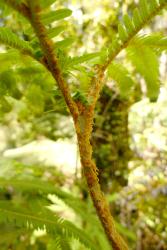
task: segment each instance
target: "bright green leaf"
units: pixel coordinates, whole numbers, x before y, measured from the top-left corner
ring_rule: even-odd
[[[72,13],[73,12],[69,9],[64,9],[66,8],[54,11],[51,11],[45,14],[42,14],[41,17],[42,22],[46,25],[48,25],[53,22],[56,21],[63,19],[71,15]]]
[[[65,27],[63,26],[57,26],[59,27],[50,28],[48,31],[48,36],[49,38],[53,38],[57,36],[62,32],[64,31]]]
[[[144,78],[146,82],[147,88],[147,94],[150,99],[153,100],[157,99],[159,92],[159,66],[158,59],[156,55],[153,50],[143,44],[138,40],[136,39],[130,44],[132,45],[128,47],[127,52],[128,57],[136,69]]]
[[[114,62],[109,66],[108,70],[108,74],[110,78],[118,83],[120,93],[122,97],[128,98],[128,94],[129,96],[132,90],[132,86],[134,85],[134,83],[127,69],[122,65],[118,63],[114,63]]]

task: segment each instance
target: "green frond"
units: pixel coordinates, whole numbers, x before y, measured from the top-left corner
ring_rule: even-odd
[[[66,38],[60,41],[54,43],[55,50],[62,49],[64,49],[70,46],[74,43],[75,39],[74,37],[69,37],[67,38]]]
[[[47,250],[56,250],[54,249],[59,250],[63,250],[61,248],[60,241],[60,237],[58,236],[54,239],[49,240],[48,244],[47,245]]]
[[[108,76],[113,80],[117,82],[119,91],[120,91],[120,95],[124,98],[128,98],[132,90],[133,85],[134,87],[134,82],[130,75],[130,74],[126,68],[121,64],[120,63],[116,63],[112,62],[108,69]]]
[[[62,238],[59,236],[57,236],[56,239],[51,239],[49,242],[47,246],[47,250],[72,250],[71,246],[70,245],[69,239],[67,238]]]
[[[88,78],[89,77],[88,73],[85,68],[86,67],[82,67],[81,63],[93,62],[93,63],[100,59],[101,54],[100,52],[85,54],[81,56],[71,57],[66,56],[64,52],[60,48],[60,44],[63,45],[62,42],[58,42],[56,46],[57,48],[57,57],[59,58],[59,62],[63,71],[64,72],[72,69],[77,70],[79,70],[81,74],[85,74]],[[79,67],[78,69],[76,68]],[[67,44],[66,45],[67,47]]]
[[[124,15],[123,19],[124,25],[127,35],[133,33],[133,32],[135,29],[134,23],[132,21],[130,17],[126,14],[127,15]]]
[[[0,73],[0,95],[3,95],[12,94],[16,87],[16,78],[15,78],[12,70],[6,70]]]
[[[1,96],[0,101],[0,113],[7,113],[11,111],[12,110],[12,106],[9,102],[5,96]]]
[[[64,9],[66,8],[54,11],[49,11],[48,13],[42,14],[41,15],[41,21],[44,23],[42,24],[48,25],[53,22],[56,21],[63,19],[71,15],[72,13],[73,12],[69,9]]]
[[[47,8],[53,4],[56,0],[40,0],[40,6],[43,8]]]
[[[127,56],[135,68],[137,72],[139,72],[144,78],[146,83],[147,89],[147,96],[153,101],[157,99],[159,92],[159,85],[160,87],[159,80],[159,66],[158,57],[154,52],[154,51],[144,44],[140,42],[140,38],[139,40],[137,36],[127,49]]]
[[[75,39],[74,37],[68,37],[56,42],[54,42],[54,49],[56,54],[60,54],[61,52],[59,51],[64,50],[70,46],[74,43]],[[31,42],[31,44],[35,51],[34,56],[38,61],[43,55],[43,53],[41,49],[37,39],[33,39]],[[48,31],[48,37],[53,38],[56,36],[57,36],[63,31],[60,26],[60,29],[58,28],[52,30],[52,29]],[[64,62],[66,58],[63,57],[63,69],[64,67]],[[52,32],[53,30],[53,34]],[[60,63],[61,65],[61,62]]]
[[[61,9],[54,11],[50,11],[46,13],[41,13],[41,20],[44,25],[49,25],[54,22],[57,21],[64,19],[68,17],[72,14],[72,11],[70,9],[64,8],[65,9]],[[55,50],[60,49],[64,49],[68,47],[74,42],[75,38],[71,37],[68,37],[60,41],[54,43]],[[48,28],[47,29],[49,38],[53,38],[57,36],[66,29],[65,28],[64,26],[56,26],[58,27]]]
[[[76,198],[66,192],[63,191],[59,188],[58,187],[45,182],[46,181],[35,180],[37,179],[32,179],[26,180],[28,179],[22,179],[10,178],[8,179],[4,178],[0,178],[0,184],[1,188],[3,187],[12,186],[18,190],[18,191],[20,190],[23,192],[29,192],[34,191],[38,193],[39,192],[45,194],[52,193],[57,195],[58,197],[66,199],[66,198],[71,199]]]
[[[111,45],[109,49],[109,54],[108,59],[104,66],[104,69],[108,68],[107,67],[120,52],[121,51],[128,46],[130,42],[141,29],[153,18],[163,9],[167,6],[167,2],[166,0],[162,0],[158,2],[157,0],[145,1],[147,0],[140,0],[139,5],[140,6],[133,11],[133,16],[131,17],[127,15],[126,14],[123,18],[123,22],[118,25],[118,35],[114,37]]]
[[[41,66],[39,63],[38,65],[28,66],[27,64],[27,67],[23,66],[18,67],[15,71],[15,73],[22,77],[27,77],[31,75],[32,74],[38,74],[42,75],[45,74],[45,73],[42,67],[39,66]]]
[[[149,16],[150,9],[150,5],[148,5],[148,1],[146,0],[140,0],[140,8],[139,6],[140,10],[141,17],[143,21],[147,21],[148,16]],[[157,1],[155,0],[156,1],[154,1],[156,5],[157,3]],[[155,4],[154,6],[156,6]]]
[[[73,209],[76,213],[80,215],[83,213],[83,215],[86,219],[87,215],[85,213],[86,208],[84,203],[77,198],[78,197],[73,196],[69,193],[64,191],[56,186],[49,184],[43,181],[37,180],[31,180],[21,179],[21,180],[14,178],[7,179],[5,178],[0,178],[0,184],[1,188],[4,188],[10,186],[14,187],[16,190],[28,193],[33,191],[33,193],[48,194],[55,194],[58,198],[62,199],[64,203]],[[97,224],[97,220],[94,218],[92,218],[92,222]]]
[[[101,53],[99,52],[94,53],[84,54],[84,55],[71,58],[70,56],[69,61],[69,66],[73,66],[79,64],[89,61],[91,61],[91,60],[99,58],[101,55]]]
[[[157,53],[159,54],[163,52],[163,51],[167,52],[167,36],[163,36],[162,34],[158,34],[155,33],[155,34],[146,35],[142,36],[138,36],[138,38],[140,41],[140,42],[144,44],[153,50]]]
[[[64,238],[65,239],[61,238],[60,239],[60,245],[62,250],[72,250],[70,244],[69,245],[69,240]]]
[[[0,27],[0,43],[7,45],[13,48],[17,49],[26,54],[30,54],[31,55],[33,54],[33,50],[30,45],[29,42],[25,41],[21,39],[14,33],[9,29],[8,28]]]
[[[49,184],[44,181],[36,180],[37,179],[33,180],[11,178],[7,179],[3,178],[0,178],[0,183],[1,189],[3,188],[7,188],[12,186],[15,190],[15,191],[22,192],[27,194],[31,194],[35,195],[36,194],[41,195],[54,194],[60,199],[69,207],[73,209],[77,215],[81,217],[84,221],[91,225],[95,225],[96,231],[93,235],[99,235],[100,244],[99,247],[101,246],[105,246],[105,249],[108,249],[108,243],[103,233],[103,230],[93,211],[91,212],[86,205],[78,198],[71,195],[70,193],[66,192],[59,188],[53,185]],[[35,215],[37,211],[41,211],[39,215],[43,218],[47,217],[46,216],[42,216],[43,208],[40,204],[40,210],[39,207],[39,203],[37,207],[34,202],[31,198],[31,206],[33,210]],[[117,227],[119,231],[126,235],[130,239],[135,236],[131,232],[126,229],[122,228],[119,223],[117,223]],[[52,220],[53,214],[49,214],[48,218]],[[91,243],[87,244],[87,246],[90,247]],[[81,243],[84,241],[79,239]],[[96,245],[96,250],[99,249]],[[74,233],[74,237],[77,238],[75,235]],[[90,249],[95,249],[91,247]]]
[[[5,70],[0,73],[0,97],[2,98],[1,103],[1,105],[7,103],[7,100],[3,103],[5,99],[5,96],[10,96],[16,99],[19,99],[21,97],[21,93],[18,87],[17,80],[16,76],[13,70],[7,69],[9,70]]]
[[[13,65],[18,64],[21,62],[20,53],[16,50],[14,49],[10,49],[8,50],[4,53],[5,52],[1,53],[0,54],[0,66],[1,64],[0,70],[1,72],[6,70],[7,69],[11,68]]]
[[[57,36],[65,30],[65,27],[63,26],[56,26],[58,27],[50,28],[48,30],[48,36],[49,38],[53,38]]]
[[[31,229],[37,229],[39,228],[44,230],[46,226],[46,230],[51,233],[58,233],[62,232],[60,227],[61,221],[57,216],[53,216],[48,210],[47,214],[45,210],[45,214],[42,210],[40,216],[38,213],[34,214],[30,211],[20,206],[15,206],[12,202],[8,201],[1,201],[0,204],[0,212],[1,210],[0,217],[0,221],[5,223],[8,222],[15,225],[19,227],[23,227]]]
[[[9,223],[16,225],[17,227],[21,227],[26,228],[31,230],[34,229],[41,229],[46,230],[46,232],[53,235],[58,235],[62,237],[60,238],[69,238],[73,237],[77,239],[86,246],[93,250],[97,249],[94,245],[93,241],[90,238],[84,231],[77,227],[72,223],[71,222],[66,220],[62,220],[52,213],[47,209],[43,209],[38,213],[33,213],[27,209],[22,206],[20,206],[12,204],[12,202],[4,201],[5,202],[0,202],[0,222]]]
[[[44,93],[39,85],[35,84],[31,84],[28,88],[25,94],[26,100],[30,109],[33,113],[38,115],[43,113],[45,105],[45,98]],[[34,95],[35,92],[35,97]]]

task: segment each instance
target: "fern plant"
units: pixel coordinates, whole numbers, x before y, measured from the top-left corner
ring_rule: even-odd
[[[64,244],[70,245],[73,238],[77,239],[85,248],[92,249],[103,249],[104,245],[106,249],[111,249],[104,234],[102,228],[93,211],[93,207],[91,209],[82,201],[77,197],[72,195],[68,192],[64,191],[57,186],[42,180],[36,178],[31,174],[25,176],[27,177],[21,177],[21,175],[25,175],[23,171],[16,175],[16,168],[10,171],[13,172],[13,176],[9,178],[0,177],[0,195],[6,192],[11,195],[10,201],[1,197],[0,208],[1,214],[0,219],[0,223],[4,223],[8,222],[8,225],[15,225],[16,228],[24,227],[29,234],[36,229],[41,230],[45,233],[46,232],[52,238],[58,238],[58,244],[61,244],[60,239],[62,239]],[[90,226],[84,227],[84,231],[80,226],[75,226],[73,222],[66,219],[52,211],[49,210],[54,204],[58,204],[58,200],[54,201],[55,197],[66,205],[66,207],[71,209],[76,213],[77,219],[81,217],[85,224]],[[133,233],[124,228],[119,224],[117,224],[118,231],[123,232],[124,235],[131,240],[135,240]],[[94,237],[89,237],[89,229],[93,233]],[[60,245],[59,249],[67,249]],[[19,236],[20,232],[18,229],[17,233]],[[52,195],[52,199],[48,198]],[[56,247],[55,242],[54,243],[54,247]],[[17,194],[19,198],[18,202]],[[12,198],[13,191],[14,193]]]
[[[111,215],[109,207],[101,190],[98,180],[97,168],[92,158],[92,147],[90,141],[93,126],[94,110],[98,99],[106,79],[106,72],[109,77],[118,83],[119,90],[125,98],[129,98],[135,82],[126,68],[119,63],[117,57],[122,50],[126,49],[127,59],[133,65],[133,69],[141,75],[145,80],[147,88],[147,95],[152,100],[157,99],[160,84],[159,77],[159,62],[158,64],[159,53],[166,50],[166,37],[158,33],[158,39],[156,39],[157,35],[138,35],[139,31],[152,20],[151,19],[162,12],[166,8],[167,4],[167,0],[140,0],[139,5],[133,12],[132,16],[125,15],[122,22],[118,26],[118,34],[112,38],[111,46],[107,49],[103,48],[100,52],[72,58],[67,53],[66,48],[72,44],[74,38],[68,37],[60,41],[54,42],[53,36],[57,36],[66,29],[64,27],[51,25],[71,15],[70,9],[51,10],[50,5],[55,1],[12,0],[7,0],[2,3],[12,8],[18,12],[26,19],[25,26],[27,41],[15,34],[9,29],[4,27],[0,28],[0,41],[7,46],[17,49],[42,65],[42,69],[50,73],[55,81],[58,88],[62,95],[72,117],[78,141],[81,161],[85,177],[87,181],[89,191],[101,223],[113,249],[122,250],[128,249],[127,245],[116,229],[114,220]],[[54,225],[58,235],[72,237],[71,231],[85,244],[92,249],[94,249],[93,245],[87,243],[89,237],[84,235],[70,223],[65,221],[61,222],[55,217],[48,212],[41,210],[42,220],[36,215],[28,214],[26,210],[22,210],[18,207],[12,206],[8,210],[9,204],[4,203],[0,204],[2,214],[1,220],[6,217],[11,221],[17,220],[20,225],[25,225],[37,227],[44,225],[49,232],[53,232]],[[75,92],[75,88],[69,85],[68,80],[74,71],[78,71],[85,77],[86,87],[80,86],[80,89]],[[36,86],[32,91],[40,94],[36,97],[42,100],[42,94]],[[14,73],[19,72],[14,68]],[[13,185],[17,184],[13,182]]]
[[[8,225],[14,224],[16,228],[23,227],[30,233],[36,229],[38,230],[42,230],[45,235],[46,231],[52,240],[56,237],[57,240],[53,241],[53,248],[56,248],[56,241],[59,246],[59,249],[66,249],[65,246],[66,244],[70,250],[71,249],[70,245],[73,238],[77,239],[85,248],[92,249],[101,249],[105,245],[105,249],[110,249],[107,241],[105,237],[102,233],[102,228],[98,221],[94,215],[90,213],[88,207],[81,201],[76,197],[52,184],[35,178],[30,175],[30,176],[20,178],[18,175],[18,178],[14,172],[14,176],[9,178],[0,178],[0,184],[1,188],[0,193],[10,192],[9,190],[11,186],[15,193],[14,197],[7,201],[6,199],[1,199],[1,209],[0,223],[4,223],[8,222]],[[75,226],[73,222],[69,221],[64,218],[59,216],[54,213],[49,209],[52,204],[48,198],[48,194],[56,197],[62,201],[68,207],[72,209],[78,217],[84,218],[85,222],[91,222],[92,225],[96,225],[96,230],[94,234],[100,235],[101,240],[99,242],[96,240],[90,237],[88,233],[83,230],[78,226]],[[17,193],[19,197],[19,203],[16,197]],[[17,233],[19,236],[20,232],[18,229]],[[1,247],[1,241],[0,244]]]

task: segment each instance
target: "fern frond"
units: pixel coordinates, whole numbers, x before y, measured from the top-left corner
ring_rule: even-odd
[[[8,95],[13,97],[17,99],[18,99],[22,96],[19,94],[21,94],[19,89],[17,85],[17,79],[15,74],[14,71],[9,69],[10,70],[6,70],[0,73],[0,96],[4,95]]]
[[[72,45],[74,43],[75,39],[74,37],[68,37],[60,41],[54,43],[54,47],[55,51],[59,49],[63,49],[68,47]]]
[[[24,53],[32,56],[33,54],[33,50],[30,45],[29,42],[22,40],[14,33],[11,30],[7,28],[1,27],[0,30],[0,42],[11,47],[19,50]]]
[[[53,38],[57,36],[65,30],[65,27],[63,26],[56,26],[58,27],[50,28],[48,31],[48,36],[49,38]]]
[[[147,96],[152,100],[156,100],[158,96],[159,92],[159,66],[158,57],[154,52],[154,51],[144,44],[136,37],[127,49],[127,56],[130,61],[131,61],[135,68],[144,78],[146,83],[147,89]]]
[[[0,178],[0,182],[1,188],[4,187],[12,186],[17,189],[23,192],[25,191],[28,192],[34,191],[43,193],[44,194],[52,193],[57,195],[58,196],[63,198],[67,198],[71,199],[74,198],[74,197],[66,192],[63,191],[57,187],[47,183],[44,181],[42,181],[34,179],[33,180],[21,179],[12,178],[8,179],[4,178]]]
[[[30,192],[44,194],[54,194],[59,198],[68,206],[74,210],[77,214],[86,219],[87,219],[87,214],[85,214],[86,208],[85,204],[76,197],[68,193],[57,187],[47,183],[43,181],[37,180],[27,180],[25,179],[19,180],[15,178],[6,179],[4,178],[0,178],[0,184],[1,188],[5,188],[9,186],[11,186],[15,188],[15,189],[19,191],[28,193]],[[94,225],[95,223],[97,227],[99,227],[99,223],[97,219],[93,216],[90,215],[89,221],[91,220]]]
[[[41,213],[35,213],[35,214],[26,209],[22,207],[15,206],[11,203],[13,202],[8,202],[4,201],[6,202],[0,202],[0,222],[7,222],[18,226],[19,227],[23,227],[29,229],[44,229],[50,234],[56,235],[60,235],[62,238],[65,237],[73,237],[77,239],[86,246],[93,250],[97,249],[94,245],[93,241],[90,238],[84,231],[77,227],[72,223],[70,221],[64,220],[61,219],[54,215],[48,210],[46,209],[39,212]]]
[[[61,43],[64,41],[56,43],[57,56],[58,56],[61,67],[61,68],[63,71],[64,72],[72,69],[73,70],[78,70],[84,74],[85,74],[86,77],[89,77],[88,73],[85,67],[84,68],[81,64],[89,62],[93,63],[97,61],[100,58],[101,54],[100,52],[84,54],[82,56],[70,57],[71,56],[67,57],[60,49],[57,49],[60,47],[60,43]],[[66,47],[70,45],[71,44],[66,44]],[[63,45],[62,43],[61,46]],[[78,67],[80,68],[77,68]]]
[[[52,5],[55,1],[56,0],[40,0],[40,6],[43,8],[47,8]]]
[[[108,243],[105,238],[102,227],[94,213],[93,214],[94,210],[92,212],[88,211],[88,207],[81,200],[62,190],[54,186],[43,181],[35,180],[27,180],[25,179],[19,180],[12,178],[8,179],[8,180],[4,178],[0,178],[0,184],[1,188],[10,186],[14,187],[15,191],[19,191],[29,193],[33,193],[33,194],[37,193],[41,195],[44,194],[53,194],[57,196],[60,200],[75,212],[78,216],[78,218],[82,218],[85,222],[89,222],[87,223],[93,225],[96,227],[96,234],[100,234],[101,236],[101,240],[103,240],[103,244],[107,244]],[[96,250],[98,249],[96,246]],[[75,235],[74,236],[76,239]]]
[[[157,53],[159,54],[163,52],[163,51],[167,52],[167,36],[164,36],[160,34],[152,34],[148,35],[138,36],[138,40],[140,40],[140,42],[144,44],[153,50]]]
[[[5,52],[1,53],[0,54],[0,63],[1,67],[0,68],[0,72],[5,71],[7,69],[11,68],[12,66],[17,64],[18,66],[21,61],[21,59],[19,51],[15,49],[10,49],[8,50],[4,53]]]
[[[69,61],[69,66],[73,66],[79,64],[84,63],[88,61],[90,61],[96,58],[99,58],[101,55],[101,53],[98,52],[94,53],[84,54],[84,55],[71,58],[70,56]]]
[[[60,237],[60,241],[61,249],[64,250],[72,250],[70,244],[69,245],[69,240],[64,238],[65,239],[61,238]]]
[[[159,2],[156,0],[147,1],[145,0],[140,0],[139,7],[134,10],[132,18],[127,15],[124,16],[122,24],[119,24],[118,29],[118,35],[114,38],[112,43],[109,49],[108,59],[107,60],[103,67],[105,71],[108,66],[121,51],[128,46],[130,42],[141,29],[153,18],[163,9],[167,6],[167,1],[165,0],[159,0]]]
[[[110,77],[115,81],[118,83],[118,87],[120,92],[120,95],[125,98],[129,98],[128,97],[132,90],[132,86],[134,86],[134,82],[130,75],[130,74],[126,68],[121,64],[112,62],[107,71],[109,76]]]
[[[63,19],[71,15],[72,13],[73,12],[69,9],[59,9],[61,10],[51,11],[47,12],[49,13],[41,14],[41,21],[44,23],[42,24],[48,25],[53,22],[56,21]]]
[[[58,236],[54,239],[49,240],[48,244],[47,245],[47,250],[54,250],[54,249],[58,250],[62,250],[60,244],[60,237]]]
[[[37,193],[41,195],[43,194],[47,194],[49,193],[54,194],[63,201],[66,205],[74,210],[76,214],[80,216],[83,220],[89,224],[94,225],[96,229],[96,234],[94,231],[94,235],[100,235],[99,237],[100,243],[99,247],[105,245],[106,250],[107,249],[108,243],[103,235],[103,231],[101,225],[94,214],[90,211],[84,203],[75,197],[68,193],[54,186],[43,181],[35,180],[30,180],[24,179],[18,180],[14,178],[7,179],[3,178],[0,178],[0,184],[1,188],[10,186],[14,187],[15,190],[28,193],[33,193],[33,194]],[[129,231],[124,229],[120,230],[120,226],[117,222],[117,226],[119,230],[130,238],[133,236],[134,239],[134,235]],[[31,198],[31,203],[33,202],[31,206],[33,210],[34,210],[35,204],[32,199]],[[35,209],[35,211],[43,211],[41,205],[39,210],[39,207]],[[41,214],[39,215],[43,218],[45,218],[46,217]],[[49,216],[50,220],[52,218],[53,214]],[[90,247],[91,243],[90,243],[86,246]],[[82,241],[79,239],[83,245],[83,239]],[[99,249],[96,245],[96,250]],[[90,249],[95,249],[91,247]],[[74,237],[76,238],[75,234]]]
[[[5,178],[0,178],[0,184],[1,188],[7,188],[5,187],[11,186],[15,188],[17,190],[23,192],[30,192],[44,194],[54,194],[59,198],[63,200],[63,202],[73,209],[79,214],[80,214],[81,209],[83,212],[86,208],[85,209],[85,204],[80,201],[78,203],[78,201],[77,197],[74,196],[69,193],[66,192],[56,186],[54,186],[43,181],[38,180],[34,179],[34,180],[21,179],[21,180],[14,178],[7,179]]]

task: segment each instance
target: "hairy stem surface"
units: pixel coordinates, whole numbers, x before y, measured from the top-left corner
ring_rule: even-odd
[[[92,200],[96,209],[96,211],[104,229],[107,236],[114,250],[128,250],[128,246],[116,230],[114,220],[110,212],[109,206],[101,189],[98,178],[98,172],[95,164],[92,158],[92,147],[90,141],[92,131],[93,119],[93,113],[94,109],[91,107],[79,111],[81,111],[80,115],[76,121],[75,119],[75,126],[78,139],[81,161],[87,183]]]
[[[128,250],[128,247],[125,242],[116,230],[114,220],[110,212],[109,206],[106,201],[105,197],[101,190],[97,176],[97,171],[96,166],[92,159],[86,157],[84,153],[81,152],[85,152],[85,147],[89,146],[85,144],[85,140],[80,138],[79,137],[80,145],[80,151],[81,161],[83,168],[85,177],[88,185],[89,191],[97,213],[100,220],[102,224],[106,234],[108,238],[111,243],[114,250]]]
[[[92,87],[90,90],[88,98],[90,98],[90,106],[85,106],[81,103],[77,102],[72,99],[69,87],[63,76],[63,75],[59,66],[59,62],[54,52],[53,45],[52,41],[48,39],[47,35],[47,31],[45,27],[40,20],[40,9],[38,5],[38,1],[27,0],[28,6],[21,4],[15,4],[15,1],[11,0],[7,0],[10,5],[15,9],[22,13],[30,22],[38,38],[46,60],[44,64],[51,73],[56,81],[58,86],[61,91],[67,105],[73,118],[77,135],[79,148],[80,152],[81,161],[84,172],[85,178],[86,178],[90,194],[95,207],[99,218],[102,224],[106,234],[114,250],[128,250],[128,247],[122,238],[116,230],[114,220],[110,212],[109,206],[103,194],[99,183],[96,165],[93,161],[92,156],[92,147],[90,141],[92,131],[94,111],[97,99],[101,90],[104,76],[104,70],[99,69],[97,73],[97,77],[92,77]]]

